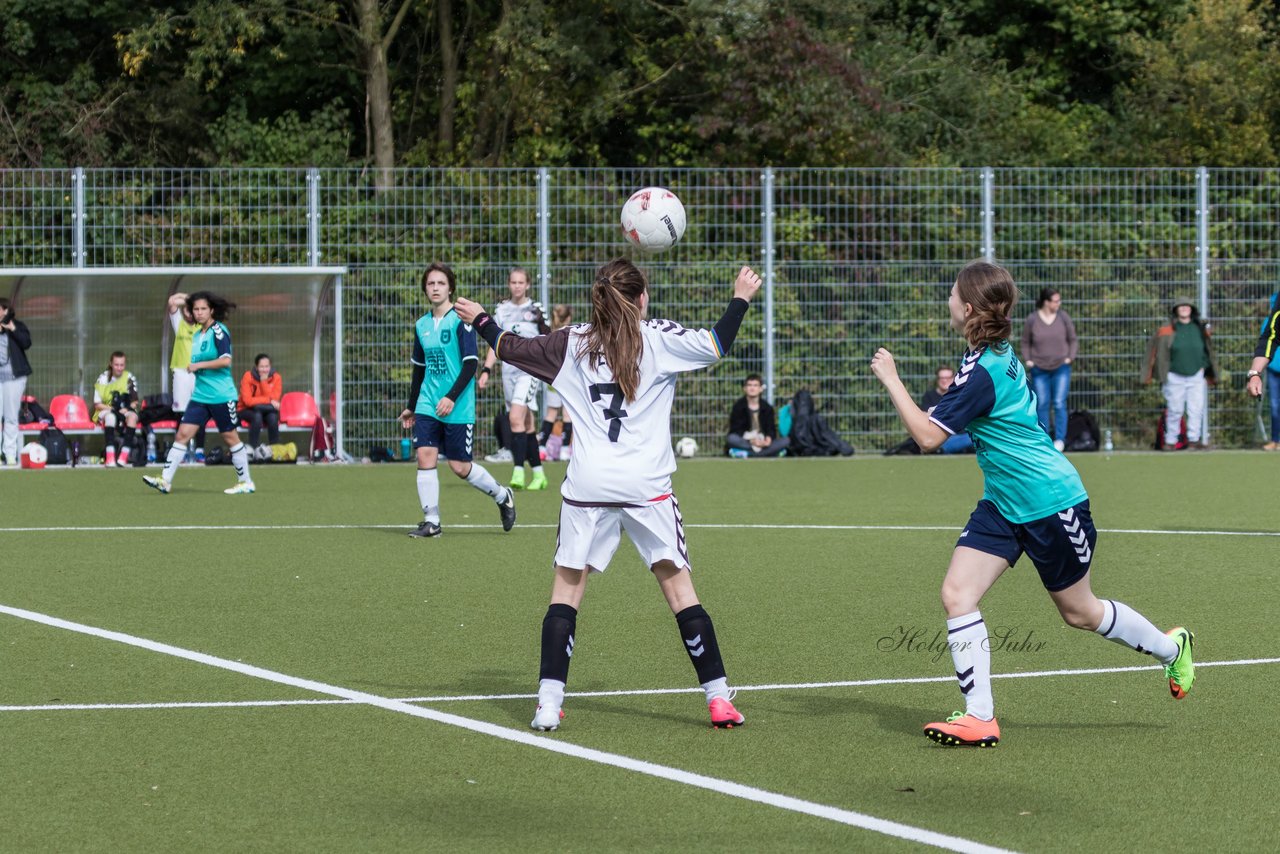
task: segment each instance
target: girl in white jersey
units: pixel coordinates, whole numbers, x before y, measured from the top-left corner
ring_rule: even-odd
[[[1164,665],[1170,691],[1175,700],[1185,697],[1193,683],[1192,634],[1181,626],[1164,633],[1125,603],[1097,598],[1091,590],[1090,571],[1096,538],[1087,496],[1078,474],[1040,425],[1023,366],[1009,345],[1010,319],[1019,291],[1007,270],[989,261],[975,261],[962,268],[948,298],[951,327],[963,334],[969,348],[949,390],[929,413],[919,410],[899,378],[891,352],[879,348],[870,366],[887,391],[909,434],[925,452],[933,451],[957,431],[968,429],[984,474],[984,493],[957,542],[940,592],[947,619],[948,641],[966,710],[924,727],[925,736],[946,746],[995,746],[1000,737],[991,690],[991,644],[978,603],[1001,575],[1026,552],[1066,623],[1155,657]]]
[[[478,304],[462,299],[454,309],[487,340],[499,358],[555,386],[575,424],[575,448],[564,480],[551,603],[543,622],[538,706],[531,727],[541,731],[555,730],[560,722],[577,616],[590,572],[604,572],[625,530],[654,575],[675,616],[683,644],[695,668],[715,727],[737,727],[745,722],[733,705],[711,618],[702,607],[693,588],[681,515],[670,484],[675,465],[670,434],[670,416],[677,374],[715,364],[729,349],[761,278],[744,266],[734,282],[734,297],[713,330],[692,330],[666,320],[645,320],[649,297],[645,276],[627,259],[617,259],[599,268],[592,286],[592,323],[564,327],[548,335],[525,339],[502,329]]]

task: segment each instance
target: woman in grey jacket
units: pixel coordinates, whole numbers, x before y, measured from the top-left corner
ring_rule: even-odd
[[[20,444],[19,413],[28,378],[32,371],[25,352],[31,345],[31,336],[25,324],[15,318],[9,298],[0,298],[0,417],[3,421],[3,439],[2,446],[5,464],[17,466]]]

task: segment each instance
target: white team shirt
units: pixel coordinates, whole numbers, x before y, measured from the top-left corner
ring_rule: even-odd
[[[529,299],[519,305],[510,300],[504,300],[496,306],[492,315],[497,323],[505,330],[523,338],[533,338],[548,331],[541,304]],[[521,377],[527,373],[513,365],[503,362],[503,376]]]
[[[676,469],[670,434],[670,417],[678,374],[712,365],[724,354],[712,330],[687,329],[669,320],[648,320],[641,325],[644,347],[636,399],[626,402],[607,365],[591,366],[589,358],[577,355],[590,324],[579,324],[557,331],[549,339],[568,332],[568,344],[558,367],[541,358],[526,358],[503,350],[505,361],[522,366],[553,384],[574,423],[574,450],[561,491],[566,500],[594,504],[644,504],[672,493],[671,475]]]

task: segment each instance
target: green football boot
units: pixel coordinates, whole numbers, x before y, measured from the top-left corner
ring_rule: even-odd
[[[1170,691],[1174,699],[1184,699],[1191,689],[1194,681],[1193,646],[1194,634],[1183,627],[1176,627],[1165,633],[1177,644],[1179,652],[1174,661],[1164,667],[1165,674],[1168,678]]]
[[[512,489],[521,490],[525,489],[525,472],[523,466],[514,468],[509,485]]]

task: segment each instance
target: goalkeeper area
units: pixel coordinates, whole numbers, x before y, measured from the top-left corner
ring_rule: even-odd
[[[0,849],[12,851],[564,851],[1135,850],[1158,838],[1181,850],[1272,850],[1280,814],[1271,780],[1273,706],[1280,654],[1274,637],[1276,516],[1266,501],[1276,477],[1256,453],[1075,455],[1099,531],[1092,581],[1098,595],[1130,603],[1163,629],[1182,624],[1196,632],[1197,681],[1188,699],[1175,702],[1152,659],[1064,625],[1026,558],[1002,577],[982,605],[992,635],[994,690],[1003,739],[994,750],[945,749],[924,738],[921,726],[963,706],[947,647],[938,590],[957,536],[981,494],[981,474],[970,457],[682,461],[675,477],[699,594],[713,620],[744,727],[713,731],[674,621],[655,583],[625,540],[605,575],[593,577],[579,618],[562,728],[546,735],[530,731],[564,466],[547,464],[553,491],[517,494],[518,525],[504,535],[492,501],[455,478],[442,478],[443,536],[426,542],[405,536],[420,520],[411,465],[262,467],[254,496],[226,498],[227,469],[187,468],[168,497],[149,491],[131,469],[3,473],[5,568],[0,575],[0,736],[6,800]]]

